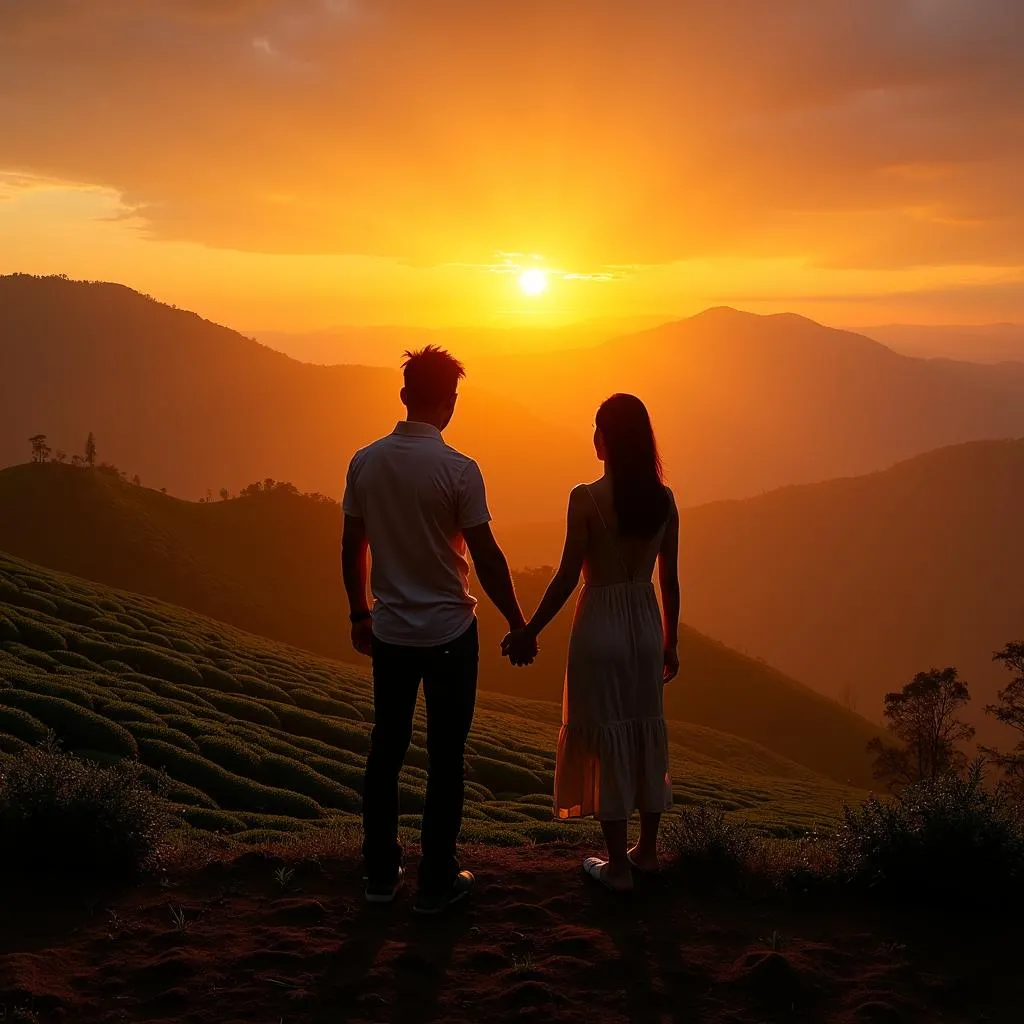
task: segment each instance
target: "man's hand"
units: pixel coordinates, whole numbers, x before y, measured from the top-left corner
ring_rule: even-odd
[[[503,656],[508,657],[513,666],[524,667],[533,663],[539,650],[537,639],[525,629],[519,629],[508,633],[502,642],[501,648]]]
[[[663,680],[666,684],[670,682],[678,675],[680,666],[677,646],[665,647],[664,656],[664,665]]]
[[[351,639],[354,649],[359,653],[366,656],[371,656],[373,651],[373,644],[372,621],[368,619],[363,619],[352,624],[351,633]]]

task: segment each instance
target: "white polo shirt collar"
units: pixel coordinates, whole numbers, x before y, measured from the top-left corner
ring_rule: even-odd
[[[417,437],[439,441],[443,441],[442,434],[436,426],[424,422],[404,420],[398,422],[393,432],[397,435]]]

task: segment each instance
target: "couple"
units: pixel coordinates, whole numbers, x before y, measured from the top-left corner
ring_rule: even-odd
[[[392,433],[356,453],[349,467],[343,504],[342,566],[356,651],[372,657],[375,718],[366,767],[362,816],[368,902],[393,902],[405,875],[399,836],[399,774],[412,737],[414,709],[421,680],[425,692],[429,769],[422,823],[422,853],[414,911],[436,915],[472,892],[474,876],[460,868],[456,852],[464,801],[464,753],[475,706],[479,650],[475,601],[468,591],[469,555],[483,590],[509,623],[502,650],[515,665],[528,666],[538,653],[538,636],[573,594],[582,571],[585,583],[577,608],[570,642],[555,777],[554,812],[559,819],[594,816],[602,823],[608,858],[587,858],[583,870],[597,882],[617,892],[633,888],[633,872],[656,871],[659,816],[672,802],[661,688],[678,673],[678,516],[670,490],[664,486],[653,432],[644,404],[632,395],[614,395],[598,409],[593,445],[606,470],[598,481],[572,489],[561,565],[529,622],[520,609],[506,560],[491,531],[483,479],[476,462],[445,444],[441,433],[453,417],[464,366],[444,350],[429,346],[406,356],[401,399],[408,413]],[[638,809],[642,828],[638,844],[628,850],[628,818]],[[663,616],[651,580],[658,562]]]

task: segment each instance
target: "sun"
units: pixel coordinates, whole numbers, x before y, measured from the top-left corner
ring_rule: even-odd
[[[547,288],[548,281],[546,272],[538,268],[530,268],[523,271],[520,275],[518,281],[521,291],[528,296],[537,296],[544,292]]]

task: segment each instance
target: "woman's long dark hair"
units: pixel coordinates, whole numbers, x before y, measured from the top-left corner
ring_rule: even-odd
[[[649,414],[643,402],[633,395],[620,393],[612,396],[602,403],[596,415],[596,425],[603,437],[606,465],[611,477],[614,507],[620,535],[627,537],[651,538],[666,521],[670,512],[671,501],[663,480],[662,466]]]

